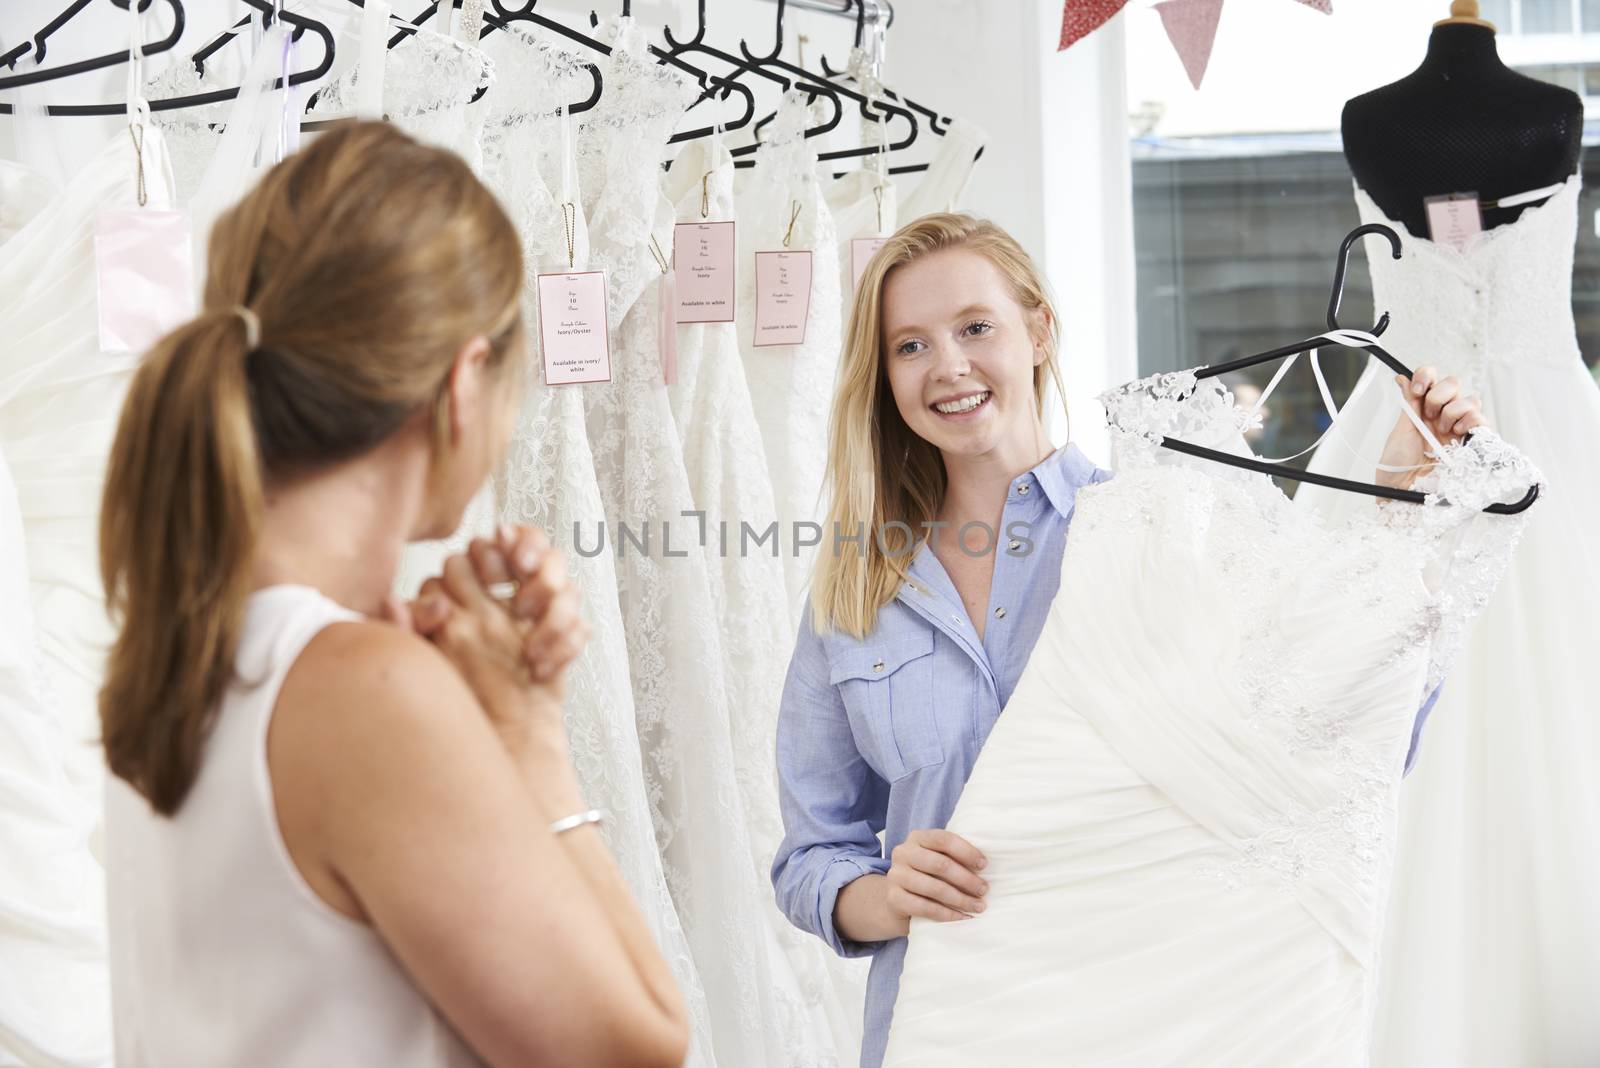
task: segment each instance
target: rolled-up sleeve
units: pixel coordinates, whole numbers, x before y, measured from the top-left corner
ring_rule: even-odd
[[[826,650],[810,624],[810,607],[807,603],[783,691],[778,719],[776,753],[781,812],[785,833],[771,870],[778,905],[794,925],[823,939],[836,953],[848,957],[869,955],[880,943],[860,943],[842,938],[833,921],[834,905],[842,888],[863,875],[886,872],[890,866],[878,836],[885,824],[888,786],[869,766],[858,751],[838,688],[830,682]]]

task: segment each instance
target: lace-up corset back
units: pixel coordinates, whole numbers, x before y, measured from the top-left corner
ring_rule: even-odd
[[[1581,358],[1572,324],[1572,286],[1580,177],[1574,174],[1552,199],[1526,210],[1515,223],[1482,233],[1462,248],[1406,234],[1402,224],[1387,217],[1366,192],[1357,185],[1355,196],[1363,223],[1384,223],[1401,234],[1403,247],[1399,261],[1370,241],[1368,259],[1378,309],[1403,308],[1384,337],[1384,346],[1394,352],[1450,354],[1446,371],[1481,389],[1485,368],[1494,364],[1564,363]]]

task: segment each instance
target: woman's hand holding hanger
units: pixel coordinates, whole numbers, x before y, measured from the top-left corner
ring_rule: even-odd
[[[1470,430],[1488,426],[1482,411],[1479,396],[1466,394],[1461,383],[1453,376],[1441,376],[1437,367],[1429,365],[1416,368],[1411,379],[1396,374],[1395,382],[1402,394],[1403,400],[1444,445],[1460,442]],[[1432,464],[1430,446],[1411,419],[1402,411],[1385,444],[1380,463],[1386,467],[1412,468],[1402,471],[1377,470],[1375,481],[1380,485],[1407,490]]]

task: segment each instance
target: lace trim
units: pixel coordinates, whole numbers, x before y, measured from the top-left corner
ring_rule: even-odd
[[[1363,612],[1362,625],[1388,637],[1384,668],[1421,656],[1426,658],[1426,686],[1416,703],[1440,683],[1460,648],[1466,629],[1497,587],[1525,527],[1526,517],[1483,514],[1491,502],[1517,499],[1542,476],[1526,457],[1492,431],[1480,428],[1468,441],[1443,447],[1434,469],[1416,481],[1426,503],[1376,502],[1339,526],[1324,526],[1315,511],[1297,508],[1263,475],[1161,449],[1163,436],[1230,451],[1239,448],[1250,417],[1216,378],[1201,381],[1189,370],[1151,376],[1103,393],[1118,472],[1179,467],[1202,473],[1212,485],[1208,514],[1195,522],[1226,525],[1215,563],[1229,582],[1275,591],[1292,582],[1309,583],[1305,596],[1347,598]],[[1308,647],[1294,638],[1291,622],[1245,605],[1238,623],[1242,648],[1235,668],[1251,725],[1281,742],[1285,753],[1329,772],[1336,786],[1326,806],[1289,811],[1238,844],[1238,859],[1203,872],[1235,889],[1266,873],[1290,889],[1308,874],[1339,866],[1373,889],[1391,838],[1393,797],[1403,752],[1355,740],[1352,708],[1322,700],[1306,686]],[[1145,524],[1153,521],[1148,505],[1139,505]]]

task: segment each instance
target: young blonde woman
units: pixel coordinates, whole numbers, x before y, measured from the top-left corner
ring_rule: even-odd
[[[772,869],[778,901],[791,920],[846,956],[872,955],[861,1068],[877,1068],[883,1058],[912,916],[953,923],[984,912],[986,859],[971,843],[944,830],[980,750],[1019,679],[1057,591],[1066,536],[1078,488],[1111,478],[1071,443],[1053,449],[1042,426],[1048,382],[1058,380],[1056,319],[1038,272],[1016,241],[995,225],[961,214],[933,214],[904,226],[876,253],[861,282],[848,331],[829,437],[830,521],[818,565],[779,711],[777,754],[786,835]],[[1426,366],[1417,370],[1406,399],[1446,442],[1483,423],[1476,401]],[[1384,465],[1421,466],[1426,444],[1409,419],[1400,418],[1385,448]],[[1379,480],[1404,487],[1417,476],[1378,472]]]
[[[675,1065],[688,1040],[682,1002],[577,789],[560,716],[566,669],[586,637],[561,554],[533,529],[509,529],[449,560],[408,607],[386,600],[404,543],[448,534],[506,445],[528,360],[518,302],[524,274],[517,238],[503,211],[455,155],[419,145],[385,124],[355,123],[330,132],[274,168],[212,231],[204,311],[148,353],[126,399],[104,490],[101,565],[119,631],[100,705],[108,766],[108,868],[117,1062],[129,1068],[203,1066]]]

